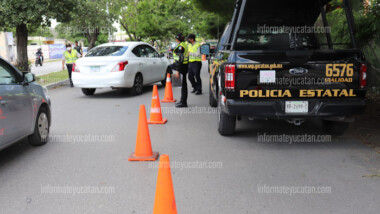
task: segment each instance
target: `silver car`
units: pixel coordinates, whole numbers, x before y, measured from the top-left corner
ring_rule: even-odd
[[[51,124],[51,102],[48,93],[47,88],[36,83],[35,80],[35,76],[31,73],[19,71],[13,66],[0,57],[0,150],[28,136],[29,143],[36,146],[44,145],[48,140],[50,124]]]

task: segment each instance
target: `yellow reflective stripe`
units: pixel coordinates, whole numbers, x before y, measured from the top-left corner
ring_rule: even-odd
[[[190,44],[189,45],[189,51],[192,53],[197,53],[199,48],[200,48],[200,43],[196,42],[194,45]],[[202,59],[201,55],[199,56],[191,56],[190,54],[189,59],[190,62],[202,61]]]
[[[71,64],[76,62],[77,58],[77,52],[76,50],[72,50],[71,54],[67,51],[65,51],[64,56],[65,54],[66,62],[67,64]]]
[[[175,61],[178,61],[179,60],[179,56],[175,53],[177,49],[181,46],[185,49],[184,52],[184,60],[183,64],[188,64],[189,60],[189,55],[188,51],[189,52],[187,44],[185,42],[181,42],[173,51],[173,57]]]

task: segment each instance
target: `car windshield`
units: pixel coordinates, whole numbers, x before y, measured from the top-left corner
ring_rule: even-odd
[[[121,56],[127,51],[128,47],[129,46],[100,46],[102,47],[97,47],[90,50],[86,55],[86,57],[106,56]]]

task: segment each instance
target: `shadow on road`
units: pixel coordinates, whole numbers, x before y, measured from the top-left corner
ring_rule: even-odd
[[[0,150],[0,169],[8,163],[18,158],[29,151],[33,149],[33,148],[28,142],[26,138],[22,140],[2,150]]]
[[[314,119],[306,120],[301,126],[297,126],[290,124],[283,120],[257,120],[251,121],[245,118],[241,119],[243,120],[237,122],[236,135],[227,137],[233,139],[238,140],[243,143],[256,144],[261,146],[266,145],[273,149],[281,148],[285,148],[285,146],[290,149],[317,148],[328,147],[332,149],[337,149],[350,147],[353,148],[357,148],[362,144],[353,139],[348,131],[343,136],[331,135],[324,130],[321,121]],[[291,147],[287,145],[293,145]]]
[[[133,95],[132,95],[130,91],[132,89],[117,89],[111,90],[111,89],[106,91],[102,90],[102,91],[97,90],[94,95],[90,96],[87,96],[83,95],[83,98],[89,98],[93,99],[102,98],[100,99],[107,98],[132,98],[137,96]],[[145,86],[143,87],[143,91],[141,95],[136,95],[139,96],[143,95],[147,93],[151,93],[153,89],[153,85],[148,85],[150,86]],[[162,85],[158,84],[158,90],[165,88]]]

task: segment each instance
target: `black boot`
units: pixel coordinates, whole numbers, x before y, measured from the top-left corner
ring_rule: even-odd
[[[196,95],[201,95],[202,93],[202,91],[201,90],[197,90],[195,94]]]
[[[184,108],[188,107],[187,103],[178,102],[177,104],[176,102],[176,107],[179,108]]]
[[[197,92],[197,91],[194,87],[193,90],[190,92],[193,93]]]

